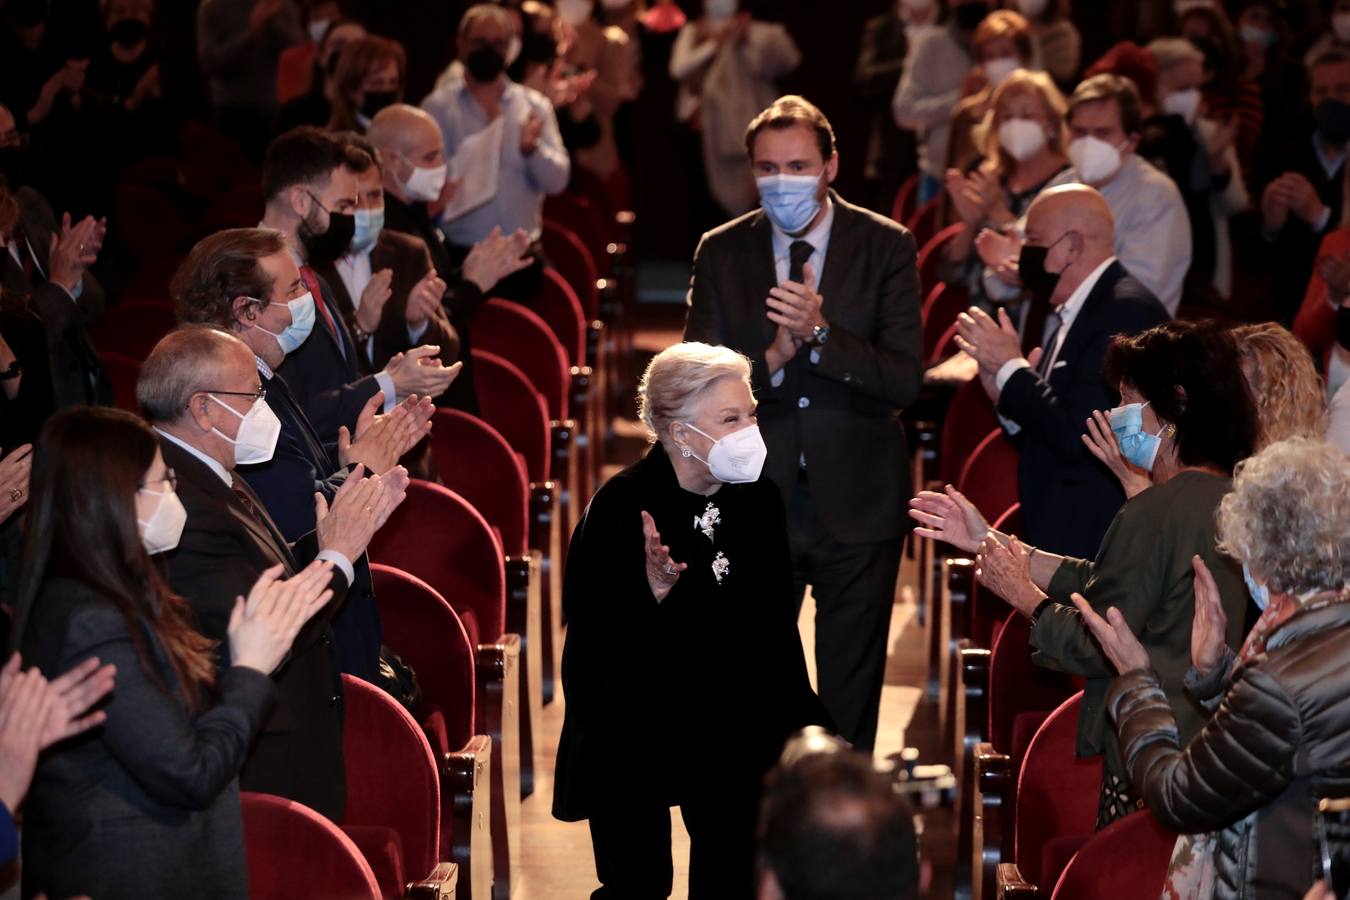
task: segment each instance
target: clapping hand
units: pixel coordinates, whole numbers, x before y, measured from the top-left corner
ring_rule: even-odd
[[[1149,666],[1150,662],[1147,652],[1137,639],[1122,615],[1115,607],[1109,608],[1105,619],[1098,615],[1083,595],[1076,592],[1071,596],[1086,625],[1117,672],[1122,674]]]
[[[653,594],[658,603],[663,601],[678,581],[681,573],[688,568],[688,563],[676,563],[670,555],[669,547],[662,543],[660,534],[651,515],[644,510],[641,514],[645,541],[647,579]]]
[[[947,485],[944,492],[922,491],[910,501],[909,516],[922,525],[913,532],[918,536],[944,541],[967,553],[974,553],[990,532],[989,524],[975,506],[951,485]]]
[[[440,278],[433,267],[410,291],[405,308],[405,320],[409,326],[420,328],[431,318],[438,316],[442,308],[441,303],[447,288],[445,281]]]
[[[26,443],[16,448],[0,459],[0,523],[6,521],[13,513],[27,502],[32,462],[32,445]]]
[[[1005,308],[999,306],[997,322],[979,307],[972,307],[968,311],[958,314],[955,342],[960,349],[976,359],[981,370],[989,374],[995,374],[1007,362],[1021,357],[1021,339]]]
[[[770,296],[765,300],[768,308],[767,319],[788,331],[795,340],[804,341],[812,339],[814,328],[824,321],[821,312],[824,298],[811,287],[815,282],[815,274],[810,263],[806,263],[803,268],[803,282],[784,281],[770,290]]]
[[[1192,665],[1201,674],[1209,674],[1222,659],[1226,641],[1227,617],[1222,605],[1220,593],[1212,574],[1200,556],[1195,554],[1192,559],[1194,574],[1194,613],[1191,643]]]
[[[1150,486],[1151,482],[1148,472],[1126,460],[1121,453],[1119,444],[1113,432],[1107,414],[1101,411],[1093,411],[1092,416],[1086,420],[1087,434],[1082,435],[1081,439],[1089,451],[1113,473],[1121,484],[1127,498],[1132,498]]]
[[[522,155],[529,156],[533,154],[537,148],[542,135],[543,127],[543,119],[535,113],[531,112],[522,126],[521,125],[519,148]]]
[[[396,354],[386,365],[385,371],[394,381],[396,392],[399,398],[406,398],[414,395],[433,398],[440,396],[455,379],[462,367],[462,362],[457,362],[446,368],[439,358],[440,346],[427,344],[415,347],[403,353]]]
[[[1012,286],[1021,286],[1018,262],[1023,241],[1018,236],[987,228],[980,231],[975,240],[975,246],[981,260],[1001,281]]]
[[[975,574],[979,582],[1000,596],[1016,609],[1029,617],[1047,596],[1033,583],[1030,572],[1030,552],[1015,536],[1011,536],[1006,547],[991,533],[982,542],[977,553]]]
[[[386,268],[374,272],[362,292],[359,305],[355,313],[357,324],[368,334],[373,334],[377,331],[383,314],[384,308],[391,296],[392,270]]]
[[[466,257],[462,268],[463,278],[475,284],[485,293],[489,291],[502,279],[531,265],[535,258],[529,254],[530,239],[527,233],[520,229],[509,235],[504,235],[499,225],[486,237],[475,245]]]
[[[369,471],[382,475],[395,467],[399,459],[426,436],[431,430],[430,420],[435,407],[430,399],[412,395],[387,414],[378,415],[374,412],[383,405],[383,392],[377,392],[361,411],[356,426],[357,440],[352,441],[345,426],[340,427],[338,439],[339,460],[344,466],[359,462]]]
[[[316,533],[320,550],[333,550],[354,563],[364,553],[373,534],[386,520],[401,498],[391,495],[378,474],[363,478],[364,468],[357,464],[334,496],[331,507],[322,493],[315,493]]]
[[[1329,297],[1334,303],[1343,304],[1350,295],[1350,252],[1341,254],[1328,254],[1319,258],[1316,264],[1316,271],[1326,284]]]
[[[88,216],[73,225],[69,213],[64,213],[58,235],[58,232],[51,235],[48,257],[50,280],[60,285],[73,294],[88,268],[96,262],[106,233],[106,220],[95,220],[92,216]]]
[[[277,565],[266,570],[255,583],[247,599],[238,596],[230,617],[227,632],[232,665],[251,668],[266,675],[274,671],[284,660],[302,626],[331,600],[331,562],[316,560],[290,579],[280,580],[283,566]]]

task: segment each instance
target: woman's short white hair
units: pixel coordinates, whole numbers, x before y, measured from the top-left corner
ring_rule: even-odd
[[[1350,584],[1350,457],[1324,440],[1296,437],[1273,443],[1237,466],[1231,491],[1221,501],[1218,514],[1220,549],[1246,563],[1274,591],[1296,594],[1312,591],[1340,590]]]
[[[1185,62],[1195,61],[1203,66],[1204,62],[1204,55],[1195,45],[1182,38],[1165,37],[1156,39],[1149,43],[1146,48],[1154,58],[1159,70],[1164,70]]]
[[[673,422],[690,420],[704,392],[720,379],[730,377],[750,383],[751,363],[747,357],[729,348],[698,342],[686,342],[671,346],[655,356],[647,368],[639,384],[639,414],[652,440],[659,440]]]

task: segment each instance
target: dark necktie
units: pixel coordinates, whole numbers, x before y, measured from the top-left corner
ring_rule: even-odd
[[[789,251],[789,263],[788,280],[797,283],[804,283],[804,267],[816,248],[808,242],[803,240],[794,240],[790,246]]]
[[[260,500],[239,474],[231,473],[231,489],[251,519],[272,537],[273,542],[277,545],[272,549],[281,560],[289,560],[289,546],[262,505]]]
[[[1037,370],[1042,377],[1048,379],[1052,363],[1052,355],[1056,341],[1062,326],[1061,316],[1055,312],[1051,312],[1047,315],[1044,325],[1045,337],[1041,345],[1043,354]]]
[[[336,344],[344,360],[346,359],[346,348],[340,332],[328,308],[322,292],[320,281],[312,268],[308,266],[301,266],[301,272],[302,280],[311,294],[319,317],[330,335]]]

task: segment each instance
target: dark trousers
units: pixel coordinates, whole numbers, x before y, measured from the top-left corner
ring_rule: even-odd
[[[590,895],[593,900],[663,900],[671,894],[673,877],[670,810],[656,798],[631,797],[603,810],[593,810],[589,821],[598,878],[602,886]],[[754,834],[758,799],[757,783],[752,778],[745,784],[705,792],[680,804],[681,814],[690,837],[689,900],[749,900],[753,895]]]
[[[816,607],[815,640],[818,692],[840,735],[860,750],[871,751],[875,743],[882,686],[884,678],[889,628],[903,540],[899,539],[857,544],[840,543],[829,534],[820,517],[805,476],[794,492],[788,511],[788,528],[796,596],[799,607],[809,583]]]

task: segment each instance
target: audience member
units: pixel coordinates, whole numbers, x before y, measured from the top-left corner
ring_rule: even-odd
[[[941,27],[927,29],[915,39],[906,60],[905,69],[892,100],[892,113],[897,124],[916,133],[918,144],[918,166],[920,177],[917,199],[921,204],[939,194],[948,159],[948,140],[952,114],[958,101],[985,86],[984,70],[975,67],[971,47],[975,31],[990,10],[990,4],[984,0],[951,0],[949,18]]]
[[[249,752],[240,777],[241,789],[280,795],[299,802],[338,822],[347,803],[343,748],[343,690],[330,619],[342,606],[354,581],[354,562],[362,557],[370,538],[402,500],[408,477],[400,470],[362,478],[360,468],[339,487],[331,504],[321,496],[315,499],[316,529],[288,544],[262,500],[234,468],[271,460],[282,425],[265,401],[256,359],[246,343],[222,331],[197,326],[178,329],[159,342],[143,365],[137,385],[137,400],[159,436],[164,462],[175,471],[177,496],[187,514],[174,552],[166,556],[169,589],[188,601],[194,626],[210,641],[225,642],[236,603],[264,573],[279,567],[288,579],[316,560],[331,562],[332,600],[296,638],[287,663],[276,676],[276,700]],[[230,661],[217,650],[216,667],[221,678]]]
[[[1026,217],[1026,236],[1019,267],[1030,296],[1025,336],[1035,349],[1023,356],[1023,342],[1006,311],[999,309],[997,322],[977,307],[959,317],[956,342],[979,363],[981,383],[995,405],[1005,428],[1019,445],[1018,476],[1020,511],[1027,541],[1043,550],[1077,558],[1093,556],[1124,499],[1116,480],[1096,460],[1081,440],[1083,422],[1096,410],[1113,408],[1118,400],[1117,385],[1108,383],[1102,367],[1107,347],[1118,334],[1134,334],[1166,321],[1168,315],[1157,299],[1115,258],[1111,209],[1097,191],[1084,185],[1065,185],[1044,191],[1031,205]]]
[[[636,96],[639,76],[635,57],[629,47],[629,37],[621,28],[603,26],[596,18],[594,0],[563,0],[557,8],[566,30],[570,30],[564,62],[579,73],[596,73],[590,82],[587,96],[599,128],[598,141],[591,146],[576,150],[575,160],[578,165],[612,185],[621,170],[615,131],[615,116],[621,105]]]
[[[325,63],[323,50],[326,36],[330,30],[343,20],[342,4],[334,0],[299,0],[299,17],[307,39],[301,43],[292,45],[281,52],[277,64],[276,96],[279,103],[284,105],[308,92],[314,86],[313,73],[323,70]],[[322,124],[322,122],[306,123],[297,124]]]
[[[355,233],[355,211],[358,203],[357,170],[370,166],[369,155],[315,128],[298,128],[277,138],[268,149],[262,173],[263,193],[267,203],[261,225],[284,233],[315,306],[314,340],[294,334],[287,338],[287,361],[282,373],[295,399],[331,452],[341,427],[354,430],[360,411],[377,391],[383,393],[384,412],[411,395],[436,398],[448,387],[454,375],[440,364],[435,346],[423,345],[392,359],[372,376],[360,376],[359,349],[339,310],[331,286],[312,269],[314,264],[334,261],[348,250]]]
[[[267,136],[271,134],[278,107],[276,88],[277,59],[285,48],[303,42],[305,38],[293,0],[202,0],[197,13],[196,47],[202,69],[209,79],[210,93],[218,124],[246,150],[261,156]]]
[[[365,131],[377,113],[390,105],[402,102],[406,70],[406,56],[402,46],[394,41],[372,35],[349,42],[340,52],[334,77],[331,116],[327,124],[329,129]]]
[[[12,448],[33,442],[42,423],[56,407],[47,332],[29,297],[14,290],[6,290],[4,282],[0,280],[0,448]],[[0,177],[0,244],[9,245],[11,235],[16,234],[20,215],[19,200]],[[6,262],[13,258],[7,255]]]
[[[591,94],[599,74],[596,68],[581,69],[565,62],[565,56],[572,51],[576,31],[568,29],[555,8],[537,0],[524,0],[519,9],[523,35],[520,54],[506,68],[511,80],[546,97],[553,106],[563,144],[570,157],[597,147],[604,137]],[[447,71],[446,83],[463,83],[463,64],[457,61]],[[617,146],[612,160],[617,163]]]
[[[1346,454],[1350,456],[1350,381],[1340,387],[1332,399],[1328,411],[1328,440]],[[1350,341],[1345,346],[1350,350]]]
[[[644,458],[600,487],[573,534],[562,599],[569,625],[562,659],[567,706],[557,759],[553,814],[566,822],[588,818],[601,897],[666,897],[671,892],[672,870],[669,807],[677,803],[690,835],[689,896],[698,899],[752,894],[755,826],[762,781],[790,733],[827,717],[810,685],[796,620],[787,527],[782,503],[773,484],[760,478],[767,450],[756,423],[750,359],[725,347],[683,342],[663,351],[649,365],[639,385],[640,415],[653,444]],[[742,648],[744,674],[729,682],[716,658],[723,633],[754,633],[755,642]],[[722,736],[722,750],[702,765],[683,757],[681,736],[696,727]]]
[[[1049,74],[1060,88],[1067,90],[1074,84],[1081,64],[1082,40],[1080,33],[1070,17],[1070,4],[1065,0],[1017,0],[1012,4],[1030,23],[1034,50],[1033,59],[1037,67]]]
[[[151,556],[173,551],[185,524],[174,470],[165,464],[155,433],[139,419],[122,411],[79,408],[60,412],[49,421],[38,441],[34,481],[37,490],[24,557],[24,585],[17,609],[15,639],[28,660],[44,670],[85,672],[115,688],[95,720],[98,731],[55,747],[40,760],[24,815],[23,892],[65,897],[90,894],[126,898],[189,896],[208,884],[213,895],[247,897],[237,777],[277,692],[271,675],[284,663],[302,627],[332,599],[330,563],[316,563],[292,578],[279,582],[280,567],[271,568],[227,600],[221,637],[228,646],[217,675],[216,642],[196,630],[188,602],[169,588]]]
[[[916,169],[914,134],[897,126],[890,109],[890,103],[898,85],[911,44],[911,37],[935,19],[938,9],[933,0],[896,0],[888,9],[867,21],[861,37],[861,45],[855,64],[853,81],[855,93],[867,110],[869,135],[863,173],[867,185],[868,205],[875,211],[888,215],[901,185]]]
[[[770,455],[767,472],[782,493],[787,507],[795,593],[800,601],[809,582],[816,607],[816,654],[821,695],[842,736],[861,749],[870,749],[875,740],[888,630],[905,523],[901,507],[911,488],[904,436],[894,414],[916,398],[922,381],[920,302],[913,236],[893,222],[848,203],[829,187],[840,166],[833,129],[823,114],[803,97],[781,97],[752,121],[744,137],[763,206],[704,235],[694,259],[684,339],[725,345],[753,359],[752,377]],[[824,296],[831,298],[828,318],[823,312]]]
[[[1008,10],[997,10],[988,15],[975,30],[972,40],[972,51],[976,63],[968,77],[981,81],[983,86],[958,102],[952,113],[944,173],[944,181],[949,171],[968,172],[980,161],[982,154],[981,141],[976,133],[987,119],[995,92],[1015,71],[1029,69],[1034,56],[1029,23],[1018,13]]]
[[[790,740],[777,767],[768,775],[759,821],[757,900],[852,900],[859,897],[916,900],[919,896],[918,844],[913,811],[870,757],[843,746],[824,749],[802,746],[812,739],[806,734]]]
[[[439,123],[446,154],[452,158],[465,140],[492,126],[502,128],[496,193],[482,204],[441,222],[453,258],[461,262],[475,245],[498,227],[509,234],[520,228],[536,243],[542,233],[542,208],[545,195],[560,193],[566,186],[571,168],[559,134],[557,121],[549,100],[537,92],[514,83],[505,74],[506,58],[516,27],[509,13],[499,7],[480,3],[468,9],[460,22],[457,47],[465,68],[463,82],[438,89],[423,101],[422,107]],[[541,284],[543,264],[537,259],[534,265],[515,274],[498,286],[497,294],[527,303]]]
[[[1241,164],[1245,183],[1252,184],[1253,168],[1261,146],[1264,121],[1264,107],[1260,85],[1246,76],[1242,48],[1231,22],[1221,6],[1200,3],[1190,5],[1180,12],[1178,30],[1181,36],[1198,48],[1204,56],[1203,71],[1203,106],[1209,119],[1218,122],[1236,124],[1234,146]]]
[[[1204,730],[1190,737],[1173,722],[1175,705],[1162,673],[1132,633],[1144,627],[1143,621],[1129,623],[1114,609],[1105,618],[1077,596],[1080,613],[1118,674],[1105,701],[1119,733],[1122,759],[1149,808],[1164,826],[1183,833],[1169,867],[1164,895],[1189,897],[1212,883],[1215,896],[1243,896],[1258,891],[1293,897],[1305,891],[1323,865],[1318,839],[1334,853],[1344,845],[1344,834],[1319,822],[1316,798],[1344,796],[1350,789],[1342,747],[1350,730],[1342,701],[1347,686],[1344,644],[1350,624],[1350,469],[1342,452],[1316,439],[1296,438],[1273,444],[1241,465],[1217,512],[1220,547],[1243,564],[1244,577],[1262,614],[1235,654],[1225,636],[1225,609],[1214,582],[1197,567],[1193,637],[1186,688],[1213,716]]]
[[[1077,756],[1103,756],[1103,778],[1097,820],[1098,830],[1140,807],[1107,719],[1104,699],[1114,671],[1070,598],[1077,591],[1099,612],[1111,607],[1145,637],[1149,660],[1161,677],[1183,741],[1198,733],[1207,716],[1184,693],[1183,679],[1189,662],[1194,592],[1192,570],[1207,567],[1218,584],[1227,621],[1226,638],[1231,646],[1240,641],[1248,599],[1237,570],[1215,547],[1215,512],[1229,487],[1233,467],[1250,453],[1257,434],[1256,416],[1246,386],[1232,377],[1240,365],[1232,335],[1216,324],[1175,322],[1112,341],[1106,355],[1109,383],[1118,384],[1124,405],[1112,411],[1111,422],[1125,457],[1150,473],[1153,486],[1120,508],[1093,561],[1051,554],[991,529],[979,511],[950,485],[944,493],[922,492],[911,502],[913,516],[924,526],[915,533],[947,542],[976,557],[976,577],[1031,621],[1030,647],[1038,664],[1087,678],[1078,727]]]
[[[669,74],[680,85],[675,115],[697,138],[708,191],[725,215],[738,216],[754,206],[756,195],[745,170],[742,138],[745,124],[779,94],[776,82],[798,68],[803,57],[784,25],[755,20],[749,11],[739,10],[739,0],[703,0],[703,15],[682,27],[670,55]]]
[[[1336,341],[1335,326],[1338,311],[1350,305],[1350,220],[1346,220],[1350,209],[1342,202],[1342,212],[1336,228],[1328,232],[1321,241],[1305,294],[1292,329],[1314,354],[1326,377],[1328,398],[1334,396],[1342,384],[1350,383],[1350,352]],[[1342,198],[1350,185],[1350,170],[1343,166],[1340,177]]]
[[[277,124],[277,132],[284,132],[303,125],[324,127],[333,116],[333,99],[337,93],[337,68],[342,52],[348,45],[366,37],[366,30],[359,22],[344,19],[333,22],[323,34],[314,57],[305,90],[282,101]]]
[[[1281,147],[1295,129],[1302,130],[1303,109],[1290,99],[1304,96],[1311,67],[1306,68],[1288,52],[1289,30],[1283,14],[1288,8],[1274,0],[1238,0],[1232,7],[1242,52],[1245,77],[1259,86],[1262,98],[1263,143],[1258,158],[1258,168],[1283,165]],[[1263,186],[1266,180],[1258,172],[1257,186]]]
[[[176,148],[175,121],[165,102],[165,75],[158,40],[154,32],[155,0],[106,0],[101,6],[104,36],[85,74],[85,98],[97,109],[100,140],[112,143],[93,158],[83,155],[88,168],[97,170],[103,182],[100,193],[106,193],[117,173],[127,166],[148,157],[171,154]]]
[[[1350,52],[1350,0],[1333,0],[1328,6],[1328,16],[1330,28],[1320,34],[1303,55],[1304,65],[1310,68],[1316,60],[1326,52],[1333,49]]]
[[[1265,261],[1274,283],[1285,290],[1274,295],[1275,304],[1268,312],[1288,323],[1296,313],[1289,286],[1307,284],[1312,275],[1319,245],[1327,231],[1341,222],[1343,211],[1343,188],[1345,162],[1350,146],[1350,52],[1329,51],[1315,62],[1310,71],[1311,95],[1315,125],[1311,135],[1303,133],[1291,141],[1286,134],[1279,135],[1284,144],[1264,174],[1258,173],[1264,185],[1260,198],[1261,232],[1267,244]]]

